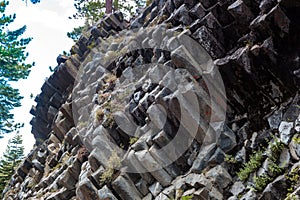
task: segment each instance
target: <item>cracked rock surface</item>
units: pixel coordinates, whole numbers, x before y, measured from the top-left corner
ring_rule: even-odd
[[[3,199],[87,200],[116,199],[130,200],[206,199],[300,199],[299,179],[300,169],[300,98],[299,94],[300,46],[300,4],[298,0],[226,0],[155,0],[143,12],[129,23],[124,20],[122,13],[116,12],[102,19],[92,28],[81,36],[77,43],[73,46],[69,57],[58,57],[58,65],[53,73],[41,87],[41,93],[35,98],[36,104],[30,111],[33,116],[31,123],[36,145],[18,168],[4,191]]]

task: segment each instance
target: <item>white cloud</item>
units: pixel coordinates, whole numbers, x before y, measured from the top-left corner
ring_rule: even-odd
[[[67,30],[68,31],[72,30],[73,27],[78,25],[78,21],[70,20],[68,18],[69,14],[65,14],[70,12],[70,16],[73,13],[71,8],[65,10],[58,7],[55,9],[50,10],[51,6],[44,8],[45,6],[41,6],[38,4],[34,5],[31,5],[27,7],[18,7],[14,10],[17,14],[17,17],[15,23],[16,24],[27,24],[29,28],[31,28],[30,26],[36,27],[42,29],[43,27],[46,28],[55,30],[59,31],[63,31]],[[55,4],[55,1],[53,1],[53,4]],[[64,12],[67,10],[69,12]]]

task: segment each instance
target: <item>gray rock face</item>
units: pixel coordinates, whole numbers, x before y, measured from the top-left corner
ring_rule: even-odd
[[[243,200],[253,200],[257,199],[257,196],[254,191],[250,190],[240,198]]]
[[[154,168],[152,167],[156,166],[160,166],[158,162],[154,159],[148,151],[144,150],[145,151],[136,152],[135,154],[140,163],[142,163],[142,164],[145,168],[146,169],[150,170],[150,172],[155,179],[163,186],[167,186],[171,183],[172,179],[172,178],[164,169],[156,170],[158,171],[153,171]]]
[[[217,40],[213,35],[210,30],[208,30],[205,26],[201,26],[193,35],[193,36],[205,49],[214,59],[220,57],[224,55],[224,51],[225,51],[222,45]]]
[[[291,129],[292,131],[293,126],[293,122],[287,122],[283,121],[282,123],[281,121],[279,128],[280,138],[283,143],[288,144],[288,143],[290,139]]]
[[[33,160],[32,163],[34,167],[38,170],[42,172],[44,171],[44,166],[37,160]]]
[[[179,8],[180,6],[181,4],[182,6],[183,0],[175,0],[173,1],[176,8]]]
[[[266,12],[270,11],[271,8],[275,6],[274,5],[277,3],[275,1],[271,0],[263,0],[260,4],[259,6],[260,10],[264,13],[268,13]]]
[[[286,181],[284,175],[277,177],[272,183],[269,184],[263,192],[262,196],[259,198],[262,199],[270,200],[277,199],[275,200],[284,199],[286,195],[286,186],[287,188]]]
[[[64,199],[68,199],[74,196],[75,192],[74,190],[70,190],[63,188],[61,189],[56,192],[55,192],[46,198],[48,200]]]
[[[227,1],[223,0],[155,0],[137,16],[128,22],[120,12],[107,15],[81,36],[68,57],[59,57],[59,62],[53,73],[45,82],[35,100],[38,104],[29,111],[35,116],[31,122],[33,134],[37,145],[22,163],[5,190],[5,199],[68,199],[72,200],[83,199],[143,199],[147,200],[186,199],[191,196],[195,199],[285,199],[290,182],[284,172],[292,173],[292,163],[300,160],[299,133],[300,129],[299,84],[299,73],[300,67],[298,51],[300,46],[298,41],[300,18],[297,11],[300,3],[296,0]],[[254,162],[253,156],[261,150],[264,154]],[[270,142],[278,139],[283,143],[273,147]],[[245,180],[240,174],[249,167]],[[295,185],[293,194],[299,195],[299,189]],[[260,187],[261,191],[248,190]],[[246,163],[251,159],[250,168]],[[175,140],[179,134],[181,140]],[[264,180],[263,174],[269,175]]]
[[[188,6],[187,6],[184,4],[182,5],[178,8],[174,14],[174,18],[180,22],[184,25],[188,25],[191,24],[192,20],[190,16],[189,15],[189,11]]]
[[[210,188],[211,187],[210,182],[203,174],[198,174],[193,173],[189,174],[189,175],[185,177],[185,183],[191,186],[196,188],[201,187],[206,187]]]
[[[275,111],[274,114],[271,115],[268,119],[269,125],[271,129],[278,129],[279,126],[281,122],[282,118],[282,111]]]
[[[213,182],[220,190],[225,188],[232,182],[232,178],[229,173],[228,173],[226,169],[225,169],[220,165],[218,165],[207,172],[206,175],[209,178],[213,180]]]
[[[295,121],[295,130],[298,132],[300,132],[300,114],[297,119]]]
[[[232,186],[230,191],[233,195],[237,196],[238,195],[245,190],[245,187],[241,181],[237,181],[239,182],[235,182]]]
[[[199,3],[195,5],[190,11],[191,15],[194,16],[194,17],[199,19],[205,16],[205,10],[202,5],[203,4]]]
[[[209,198],[220,200],[222,200],[224,198],[222,194],[223,193],[220,193],[214,186],[209,193]]]
[[[220,136],[218,140],[218,144],[221,149],[225,152],[227,152],[231,150],[235,147],[237,143],[236,142],[236,138],[235,134],[229,127],[225,126],[223,131],[222,131]]]
[[[250,9],[249,8],[245,3],[243,0],[238,0],[236,1],[228,7],[228,9],[232,15],[233,15],[241,22],[246,23],[250,21],[250,20],[254,18],[254,16]]]
[[[289,165],[291,157],[290,153],[288,149],[284,148],[281,153],[279,159],[279,166],[283,168],[287,168],[288,164]]]
[[[140,193],[136,188],[134,184],[128,176],[124,176],[120,175],[122,176],[118,176],[118,178],[112,182],[112,186],[113,188],[118,194],[122,199],[141,199],[142,195]]]
[[[195,160],[193,165],[191,169],[194,172],[198,172],[198,173],[202,171],[205,167],[208,161],[215,151],[216,149],[216,144],[212,144],[204,147],[203,148],[199,153],[196,159]]]
[[[158,195],[161,191],[163,189],[161,185],[157,182],[155,183],[149,187],[149,189],[153,196],[158,196]]]
[[[102,200],[108,199],[113,200],[117,200],[117,198],[115,197],[107,186],[105,186],[101,188],[98,192],[99,199]]]
[[[62,173],[58,178],[58,182],[66,188],[70,190],[73,189],[75,189],[75,184],[77,183],[78,179],[77,179],[71,175],[67,170],[66,172]]]
[[[96,187],[95,187],[87,178],[80,182],[80,183],[77,189],[76,190],[76,194],[80,199],[84,200],[88,200],[93,199],[98,200],[100,199],[98,195]]]
[[[139,190],[137,191],[140,191],[143,196],[147,195],[149,191],[148,189],[147,182],[143,179],[141,179],[135,184],[137,189]]]

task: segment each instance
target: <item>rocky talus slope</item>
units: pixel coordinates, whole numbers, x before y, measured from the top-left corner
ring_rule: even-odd
[[[71,55],[67,58],[60,56],[54,73],[46,80],[41,89],[42,93],[35,98],[37,104],[30,111],[33,116],[31,123],[36,145],[17,170],[3,194],[3,199],[44,199],[49,200],[78,199],[89,200],[112,199],[134,200],[195,199],[199,200],[216,199],[263,199],[300,199],[300,93],[300,0],[155,0],[142,13],[130,22],[125,21],[121,13],[114,13],[101,20],[87,32],[83,34],[71,50]]]

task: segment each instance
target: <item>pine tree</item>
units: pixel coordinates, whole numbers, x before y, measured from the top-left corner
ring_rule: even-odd
[[[19,133],[17,135],[10,140],[9,140],[6,151],[4,152],[3,156],[0,161],[0,197],[11,177],[14,173],[16,169],[21,162],[24,156],[24,148],[22,144],[23,140],[22,141],[22,137]]]
[[[32,64],[26,64],[25,61],[28,55],[25,51],[26,46],[31,40],[31,38],[19,38],[26,31],[26,25],[16,30],[9,30],[9,25],[13,22],[16,17],[15,15],[6,15],[5,12],[6,6],[8,5],[8,1],[4,0],[0,1],[0,15],[2,14],[2,17],[0,16],[0,135],[11,132],[15,130],[20,127],[20,124],[16,124],[13,120],[13,114],[10,112],[13,108],[21,106],[20,101],[22,98],[19,93],[18,89],[16,89],[11,86],[11,82],[14,82],[28,77]]]
[[[86,30],[92,26],[100,19],[105,15],[118,10],[122,12],[126,16],[131,16],[137,12],[133,10],[135,9],[133,8],[139,9],[147,4],[145,0],[88,0],[74,0],[74,5],[77,11],[70,19],[84,19],[85,21],[85,25],[80,27],[74,28],[73,31],[67,33],[67,36],[72,39],[76,42],[79,38],[81,33]]]

